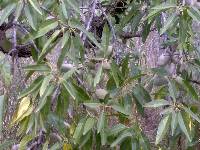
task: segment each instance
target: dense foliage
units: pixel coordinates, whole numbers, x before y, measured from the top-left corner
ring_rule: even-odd
[[[200,20],[199,5],[197,1],[165,0],[166,1],[156,0],[80,0],[0,0],[0,75],[4,88],[0,97],[0,149],[38,149],[61,149],[65,150],[76,149],[121,149],[128,150],[134,149],[138,150],[161,149],[194,149],[198,147],[199,141],[199,125],[200,121],[199,114],[200,58],[200,53],[198,45],[198,32],[195,27]],[[9,124],[3,123],[11,100],[9,96],[10,92],[9,88],[13,83],[12,78],[16,77],[15,71],[18,58],[32,58],[33,62],[20,68],[27,73],[22,82],[26,82],[26,88],[17,90],[17,99],[12,100],[18,103]],[[141,38],[144,43],[151,32],[158,32],[162,41],[159,46],[161,52],[156,65],[149,67],[145,62],[144,51],[136,49],[135,38]],[[144,111],[150,108],[160,110],[160,118],[155,141],[149,141],[148,136],[143,130],[140,119],[144,115]],[[18,128],[14,138],[4,139],[3,132],[12,128]],[[52,53],[57,58],[55,62],[51,62]],[[119,46],[125,44],[125,48]]]

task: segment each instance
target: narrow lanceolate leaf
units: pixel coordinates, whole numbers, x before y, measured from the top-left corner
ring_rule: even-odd
[[[125,131],[121,133],[118,137],[111,145],[111,147],[115,147],[118,143],[119,144],[127,138],[129,137],[133,137],[133,134],[127,131]]]
[[[68,41],[69,37],[70,37],[68,32],[64,32],[66,33],[63,33],[62,43],[61,44],[61,48],[65,48],[64,47]]]
[[[58,26],[58,22],[57,21],[51,22],[53,21],[48,21],[50,22],[45,23],[45,25],[39,29],[37,33],[32,37],[30,38],[33,40],[40,37],[44,35],[51,30],[57,27]]]
[[[28,0],[29,2],[36,11],[41,15],[42,15],[42,11],[38,2],[36,1],[38,0]]]
[[[190,16],[190,18],[191,16],[193,20],[194,18],[194,20],[199,22],[200,20],[200,12],[197,8],[193,7],[189,7],[191,8],[187,9],[187,11]]]
[[[24,1],[20,1],[22,0],[18,1],[16,8],[15,15],[15,21],[17,21],[21,14],[24,6]]]
[[[50,52],[51,49],[47,49],[48,47],[55,39],[59,34],[60,32],[60,30],[56,30],[53,34],[46,42],[39,57],[39,60],[41,60],[44,56],[46,54],[49,52]]]
[[[86,118],[82,118],[79,122],[77,126],[73,135],[74,140],[75,144],[79,141],[81,136],[82,136],[83,132],[83,130],[86,120]]]
[[[172,8],[176,8],[177,6],[175,4],[171,4],[167,3],[169,4],[165,3],[163,3],[159,5],[152,8],[150,9],[159,10],[164,10]]]
[[[44,93],[46,89],[49,85],[49,83],[53,77],[52,73],[51,75],[50,73],[49,75],[45,77],[40,88],[40,95],[41,97]]]
[[[102,64],[101,64],[98,69],[97,73],[94,79],[94,87],[96,87],[96,86],[100,81],[102,73]]]
[[[96,121],[95,119],[90,117],[90,118],[87,119],[84,127],[83,134],[84,135],[93,128],[94,125]]]
[[[69,92],[70,96],[74,99],[76,99],[76,94],[75,89],[72,85],[71,83],[65,81],[64,80],[63,85],[68,92]]]
[[[112,62],[111,67],[112,75],[116,84],[117,87],[119,87],[120,81],[118,74],[117,64],[116,66],[115,62]]]
[[[161,27],[160,33],[161,35],[167,31],[170,27],[173,27],[178,19],[177,14],[175,13],[167,19],[166,22],[162,28]]]
[[[98,48],[103,49],[102,46],[96,39],[92,33],[87,31],[84,27],[79,24],[79,22],[71,22],[69,23],[70,27],[79,29],[81,31],[93,42],[94,42],[94,43]]]
[[[198,99],[198,95],[196,91],[192,85],[191,85],[189,81],[185,80],[183,80],[183,85],[184,83],[185,88],[191,95],[194,100],[197,100]]]
[[[61,68],[62,65],[66,55],[69,50],[71,46],[71,39],[70,36],[67,42],[64,47],[63,47],[59,57],[58,60],[57,64],[58,68]]]
[[[51,86],[47,87],[44,93],[40,99],[38,106],[35,111],[35,112],[39,112],[43,107],[46,103],[47,99],[47,97],[51,95],[52,94],[54,90],[54,86],[53,85],[49,85]]]
[[[169,80],[168,79],[168,84],[169,88],[168,88],[170,95],[173,99],[174,102],[176,102],[176,88],[174,83]]]
[[[44,64],[38,64],[34,65],[31,65],[24,67],[24,70],[27,71],[37,71],[46,72],[50,72],[51,70],[51,69],[48,65]]]
[[[35,137],[32,135],[25,135],[20,142],[19,146],[19,150],[22,150],[27,149],[27,145],[29,142],[30,141]]]
[[[97,127],[97,133],[99,133],[103,128],[104,130],[105,122],[105,113],[102,111],[100,116],[98,120]]]
[[[63,75],[63,79],[68,80],[71,76],[72,78],[72,76],[77,70],[74,68],[70,70]]]
[[[112,107],[114,110],[126,115],[130,115],[130,112],[127,112],[124,107],[123,107],[119,105],[113,105]]]
[[[163,11],[161,10],[154,10],[150,11],[150,13],[143,19],[145,20],[150,19],[150,20],[161,13]]]
[[[163,138],[168,130],[170,117],[169,115],[165,116],[160,122],[158,128],[156,137],[156,141],[155,144],[157,145]]]
[[[191,142],[191,139],[188,131],[185,125],[183,118],[181,114],[181,112],[179,112],[178,115],[178,122],[181,129],[184,133],[190,142]]]
[[[61,0],[61,4],[62,12],[66,20],[67,18],[68,20],[68,15],[67,11],[64,0]]]
[[[183,107],[183,108],[185,111],[186,112],[195,120],[199,122],[200,124],[200,118],[188,108],[184,106]]]
[[[3,119],[4,107],[4,95],[1,95],[0,98],[0,135],[2,135]]]
[[[77,3],[75,1],[67,0],[66,1],[70,7],[74,9],[74,12],[75,10],[78,14],[82,14],[81,13],[78,6],[74,3]]]
[[[120,123],[116,125],[111,128],[108,133],[108,136],[116,135],[122,131],[128,128],[123,124]]]
[[[33,83],[31,83],[31,85],[23,91],[22,92],[19,96],[19,100],[20,99],[28,95],[33,92],[39,88],[42,82],[43,78],[43,76],[39,76],[38,78],[33,81]]]
[[[9,4],[11,5],[7,5],[3,10],[2,14],[0,16],[0,27],[8,17],[13,11],[16,6],[16,4]]]
[[[84,105],[90,108],[95,109],[100,107],[101,106],[103,105],[100,103],[84,103]]]
[[[144,107],[154,107],[152,108],[158,107],[170,105],[170,103],[168,101],[164,100],[154,100],[150,102],[145,104]]]
[[[173,111],[172,114],[171,128],[171,135],[173,136],[175,132],[176,128],[178,124],[178,117],[176,116],[178,116],[176,112]]]
[[[36,26],[32,15],[30,11],[30,9],[28,5],[25,5],[24,10],[24,12],[29,24],[34,30],[36,30]]]

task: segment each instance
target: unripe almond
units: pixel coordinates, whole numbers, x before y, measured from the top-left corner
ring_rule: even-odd
[[[95,93],[98,99],[104,99],[105,97],[108,93],[105,89],[96,89],[96,92]]]
[[[111,68],[111,66],[109,62],[103,62],[103,67],[102,65],[103,69],[110,70]]]
[[[108,55],[110,55],[111,54],[113,50],[113,46],[111,44],[109,47],[108,45],[107,54]]]
[[[175,79],[176,82],[180,84],[182,84],[183,78],[179,76],[178,75]]]
[[[66,72],[74,68],[75,67],[71,64],[62,64],[61,68],[61,72]]]
[[[170,59],[170,56],[166,54],[161,54],[163,55],[159,56],[157,64],[159,65],[157,66],[164,66],[169,63]]]

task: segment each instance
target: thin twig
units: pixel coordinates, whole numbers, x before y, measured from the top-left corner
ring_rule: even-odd
[[[91,12],[91,15],[86,26],[86,30],[87,32],[90,28],[92,21],[94,17],[95,10],[97,2],[97,0],[94,0],[93,3],[92,8],[90,14]],[[85,33],[84,35],[82,31],[80,34],[81,39],[82,37],[83,44],[85,44],[86,37]]]

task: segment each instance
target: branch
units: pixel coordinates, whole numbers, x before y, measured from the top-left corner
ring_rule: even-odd
[[[87,32],[90,28],[94,15],[97,2],[97,0],[94,0],[93,3],[91,10],[91,14],[92,13],[90,17],[86,26],[86,30]],[[85,44],[86,37],[85,33],[84,35],[82,31],[80,34],[81,39],[82,37],[83,45]]]
[[[123,32],[120,34],[119,35],[120,37],[124,39],[128,39],[136,37],[142,37],[142,31],[136,33],[130,32]],[[151,29],[150,32],[153,31],[157,30],[156,29],[155,27]]]

